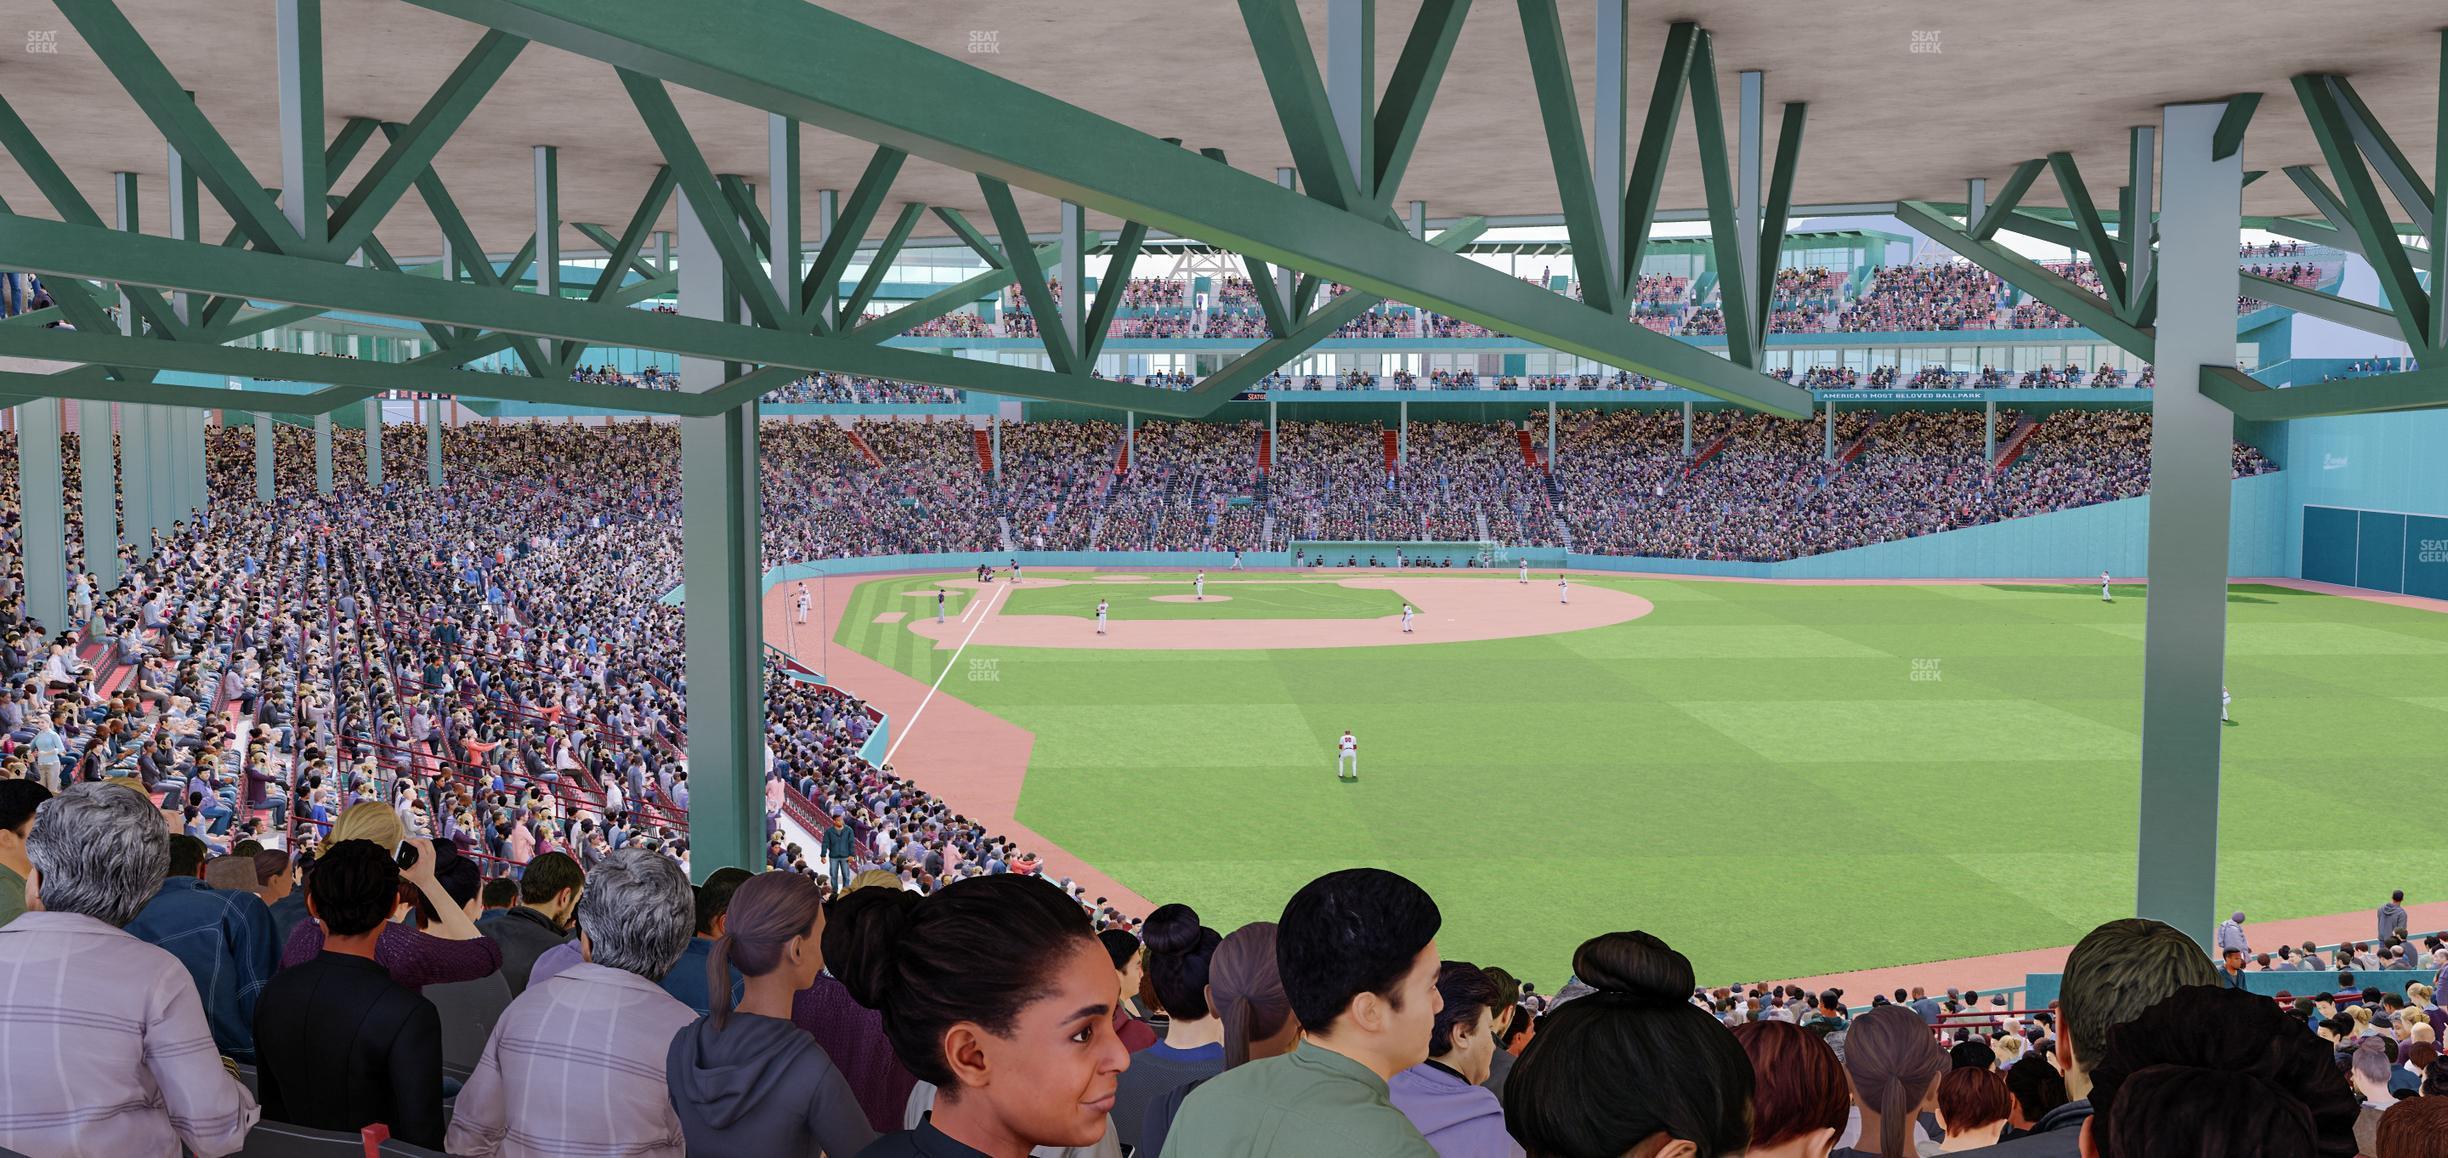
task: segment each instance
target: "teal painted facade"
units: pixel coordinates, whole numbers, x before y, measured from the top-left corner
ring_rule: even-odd
[[[2443,598],[2440,550],[2442,520],[2448,520],[2448,411],[2416,411],[2294,421],[2282,431],[2289,483],[2286,514],[2290,535],[2287,575]]]

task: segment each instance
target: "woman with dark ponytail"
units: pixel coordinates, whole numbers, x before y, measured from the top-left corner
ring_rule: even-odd
[[[824,966],[822,939],[825,921],[820,891],[811,879],[791,872],[767,872],[740,883],[727,911],[726,931],[713,943],[706,969],[713,1009],[674,1038],[665,1059],[671,1097],[690,1150],[707,1154],[856,1154],[877,1138],[843,1076],[815,1040],[791,1021],[794,994],[810,985]],[[734,1010],[728,978],[734,966],[746,978],[743,997]]]
[[[881,1138],[861,1158],[1023,1158],[1034,1146],[1089,1147],[1106,1137],[1119,1076],[1130,1060],[1112,1025],[1118,989],[1112,963],[1081,908],[1056,887],[1036,878],[1003,874],[959,880],[924,898],[896,890],[864,890],[845,895],[835,916],[853,929],[831,969],[856,1001],[881,1013],[886,1037],[910,1073],[937,1088],[935,1105],[913,1128]]]
[[[1288,1053],[1298,1042],[1301,1028],[1282,983],[1277,961],[1277,924],[1256,921],[1222,938],[1207,959],[1206,1003],[1217,1021],[1222,1070]],[[1160,1156],[1172,1122],[1186,1098],[1208,1078],[1200,1077],[1183,1083],[1149,1101],[1142,1118],[1137,1153]]]
[[[1145,975],[1171,1022],[1163,1041],[1134,1054],[1132,1067],[1121,1078],[1114,1115],[1120,1142],[1135,1149],[1141,1145],[1140,1127],[1148,1103],[1178,1086],[1222,1072],[1224,1065],[1222,1024],[1208,1003],[1210,959],[1223,939],[1213,930],[1201,925],[1197,913],[1188,906],[1170,903],[1155,910],[1143,925]]]
[[[1747,1054],[1714,1017],[1690,1003],[1695,979],[1689,960],[1653,936],[1635,931],[1605,934],[1581,945],[1573,960],[1575,977],[1595,991],[1558,1006],[1541,1024],[1509,1076],[1503,1097],[1507,1129],[1532,1158],[1613,1158],[1636,1153],[1651,1158],[1719,1158],[1746,1150],[1754,1076]]]

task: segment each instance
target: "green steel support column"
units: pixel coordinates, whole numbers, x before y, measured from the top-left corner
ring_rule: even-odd
[[[2133,212],[2131,217],[2118,223],[2119,240],[2128,243],[2127,277],[2131,292],[2124,316],[2140,325],[2147,325],[2152,320],[2143,314],[2150,305],[2145,287],[2150,284],[2153,261],[2152,240],[2155,228],[2154,173],[2157,151],[2155,127],[2144,125],[2129,129],[2129,170],[2132,193]]]
[[[377,397],[368,399],[363,403],[366,431],[364,458],[366,484],[369,489],[379,490],[383,484],[382,440],[383,402]]]
[[[1628,0],[1597,0],[1595,47],[1595,123],[1591,142],[1593,181],[1599,227],[1610,267],[1623,251],[1624,195],[1628,178],[1628,128],[1627,117],[1628,73],[1627,16]],[[1637,270],[1613,270],[1620,283],[1637,283]]]
[[[257,504],[268,505],[274,502],[276,495],[276,457],[274,423],[268,415],[259,414],[255,417],[253,439],[255,490]]]
[[[1427,209],[1425,200],[1414,200],[1410,201],[1408,218],[1410,234],[1416,239],[1427,240],[1426,222],[1427,218]]]
[[[1693,440],[1694,404],[1686,401],[1681,408],[1681,429],[1682,441],[1681,445],[1682,457],[1687,460],[1693,456]]]
[[[1559,460],[1558,453],[1558,410],[1556,402],[1550,399],[1547,409],[1547,432],[1546,449],[1548,461],[1547,465],[1549,473],[1553,472]]]
[[[2241,154],[2213,161],[2213,138],[2227,106],[2224,101],[2163,107],[2160,284],[2155,360],[2162,369],[2154,396],[2142,727],[2136,912],[2167,922],[2209,947],[2215,922],[2220,778],[2220,690],[2223,683],[2230,528],[2233,415],[2201,393],[2198,367],[2231,365],[2235,355],[2236,236],[2240,232]]]
[[[211,501],[207,463],[211,412],[191,408],[186,410],[189,421],[189,432],[185,441],[187,451],[186,472],[190,512],[200,515],[210,510]]]
[[[763,808],[765,696],[763,683],[758,404],[752,400],[714,417],[681,419],[686,663],[690,716],[686,740],[691,771],[691,867],[700,880],[720,867],[761,865],[765,831]],[[689,205],[684,191],[678,219],[681,238],[680,308],[684,315],[721,320],[732,315],[732,290],[714,253],[706,220]],[[680,358],[682,390],[701,394],[721,386],[725,368],[717,359]]]
[[[1824,403],[1823,422],[1823,462],[1833,462],[1835,458],[1835,434],[1834,429],[1836,406],[1832,400]]]
[[[1995,399],[1984,400],[1984,431],[1985,461],[1994,464],[1996,457],[1996,439],[1997,413]]]
[[[1397,465],[1407,470],[1408,462],[1408,405],[1407,400],[1398,400],[1398,422]]]
[[[314,416],[314,433],[315,481],[316,493],[320,496],[329,497],[334,494],[333,448],[333,429],[331,416],[327,413]]]
[[[839,190],[827,188],[818,191],[813,224],[819,246],[829,243],[839,220]],[[837,307],[839,299],[838,286],[820,289],[813,307],[828,328],[834,328],[839,320]]]
[[[1277,265],[1275,274],[1277,299],[1285,304],[1287,311],[1297,308],[1293,300],[1295,279],[1293,271],[1288,267]],[[1281,188],[1290,189],[1297,187],[1297,169],[1290,167],[1278,167],[1276,171],[1277,183]],[[1297,316],[1292,316],[1288,320],[1296,326],[1301,319]]]
[[[1764,137],[1764,73],[1744,70],[1738,74],[1735,219],[1738,227],[1737,251],[1745,273],[1754,273],[1747,285],[1756,300],[1746,303],[1755,318],[1766,316],[1759,304],[1772,298],[1774,280],[1756,275],[1762,268],[1759,251],[1763,242],[1761,225]],[[1756,325],[1748,329],[1757,352],[1766,348],[1765,326]],[[1758,364],[1756,352],[1748,365]]]
[[[450,401],[438,396],[431,396],[424,401],[425,425],[426,482],[430,489],[440,489],[444,484],[442,447],[443,409]]]
[[[1345,148],[1355,188],[1364,200],[1374,195],[1374,137],[1377,72],[1374,66],[1374,0],[1328,0],[1326,87],[1336,129]]]
[[[86,400],[79,403],[79,459],[81,480],[82,538],[85,545],[84,568],[95,576],[97,595],[111,591],[120,581],[117,469],[113,425],[113,403]]]
[[[533,146],[536,255],[533,275],[537,294],[548,297],[558,297],[560,264],[557,159],[557,147],[546,145]],[[616,271],[606,271],[606,276],[617,276]]]
[[[771,281],[787,312],[796,319],[802,273],[801,155],[799,125],[795,120],[776,114],[768,114],[768,136],[770,205],[768,243]]]
[[[1125,462],[1135,468],[1136,461],[1135,442],[1135,411],[1125,411]],[[1270,423],[1272,425],[1273,403],[1270,399]]]
[[[309,253],[321,248],[328,238],[326,200],[329,189],[324,132],[323,42],[320,0],[276,0],[276,70],[278,75],[280,140],[283,182],[280,208]]]
[[[23,604],[26,615],[54,634],[68,627],[63,479],[61,402],[45,397],[17,406],[17,424],[24,581]]]
[[[151,554],[151,530],[155,526],[153,512],[153,476],[156,461],[150,439],[153,406],[123,404],[119,407],[120,495],[124,539],[131,548],[137,561],[148,560]]]
[[[1987,186],[1986,178],[1968,178],[1966,184],[1967,204],[1965,219],[1967,223],[1978,223],[1985,215],[1988,207]]]
[[[990,460],[991,476],[994,482],[999,485],[1002,477],[1001,469],[1003,457],[1001,451],[1001,416],[999,411],[990,416]]]
[[[1084,374],[1093,368],[1086,361],[1089,348],[1086,329],[1090,305],[1085,285],[1085,262],[1087,245],[1084,212],[1078,204],[1062,202],[1060,221],[1062,253],[1058,279],[1061,284],[1060,316],[1057,320],[1072,349],[1083,362],[1077,369]],[[1026,239],[1022,237],[1020,244],[1026,246]]]

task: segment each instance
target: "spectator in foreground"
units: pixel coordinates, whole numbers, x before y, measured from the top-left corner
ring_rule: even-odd
[[[2383,1115],[2377,1133],[2374,1158],[2448,1158],[2448,1098],[2426,1096],[2400,1102]]]
[[[2090,1074],[2093,1115],[2085,1131],[2086,1151],[2100,1158],[2342,1158],[2357,1152],[2358,1099],[2333,1061],[2330,1049],[2265,998],[2212,985],[2182,987],[2111,1033],[2108,1050]]]
[[[1388,1100],[1387,1079],[1423,1061],[1440,1002],[1435,938],[1442,918],[1433,900],[1412,881],[1383,869],[1357,868],[1322,875],[1298,891],[1287,905],[1277,931],[1277,957],[1283,988],[1306,1035],[1303,1049],[1225,1071],[1186,1099],[1167,1137],[1166,1158],[1199,1158],[1252,1155],[1435,1155],[1435,1150]]]
[[[1845,1040],[1842,1062],[1852,1081],[1861,1126],[1857,1149],[1835,1151],[1841,1155],[1863,1154],[1883,1158],[1912,1158],[1916,1152],[1912,1138],[1918,1115],[1931,1104],[1939,1080],[1949,1067],[1948,1055],[1940,1049],[1919,1017],[1903,1007],[1889,1005],[1876,1007],[1852,1021]]]
[[[326,848],[307,892],[309,910],[324,929],[323,951],[313,960],[274,976],[258,1005],[259,1093],[266,1119],[318,1129],[353,1132],[375,1122],[387,1125],[393,1138],[428,1148],[439,1148],[443,1141],[441,1026],[435,1006],[394,981],[373,958],[382,928],[399,906],[400,872],[392,852],[354,839]]]
[[[208,851],[202,840],[183,834],[170,835],[167,873],[139,915],[125,927],[128,933],[171,952],[187,966],[202,999],[220,1052],[245,1065],[255,1062],[253,1034],[257,1001],[279,962],[269,910],[252,892],[213,889],[201,880]]]
[[[1224,1070],[1288,1053],[1299,1043],[1300,1027],[1284,990],[1277,960],[1278,926],[1271,922],[1253,922],[1222,938],[1208,963],[1208,999],[1221,1028]],[[1142,1149],[1149,1154],[1163,1155],[1171,1124],[1188,1096],[1210,1080],[1200,1077],[1177,1086],[1149,1103],[1141,1127]]]
[[[261,1114],[254,1098],[220,1061],[194,980],[178,958],[123,931],[154,893],[168,866],[167,827],[153,800],[111,784],[78,784],[39,807],[26,842],[28,911],[0,930],[0,990],[27,1010],[49,1012],[0,1018],[0,1055],[12,1059],[5,1110],[0,1112],[0,1148],[27,1154],[161,1155],[184,1148],[199,1158],[235,1153]]]
[[[727,892],[724,927],[701,968],[708,991],[716,994],[716,1007],[671,1040],[665,1062],[671,1096],[690,1147],[701,1153],[754,1155],[857,1154],[877,1138],[845,1079],[814,1039],[790,1020],[794,995],[811,984],[822,969],[823,897],[811,878],[788,872],[770,872],[752,877]],[[734,968],[746,978],[743,996],[734,1009],[727,981]]]
[[[2351,1086],[2362,1102],[2355,1128],[2357,1142],[2362,1154],[2376,1151],[2378,1123],[2383,1114],[2397,1103],[2398,1096],[2391,1086],[2391,1079],[2396,1067],[2390,1055],[2391,1047],[2388,1039],[2380,1037],[2365,1037],[2354,1044],[2348,1055],[2347,1073]]]
[[[1492,1024],[1495,1049],[1491,1053],[1489,1074],[1480,1084],[1501,1098],[1505,1080],[1514,1061],[1516,1041],[1529,1016],[1520,1006],[1523,990],[1522,983],[1501,967],[1491,966],[1485,970],[1498,989],[1497,1003]]]
[[[0,926],[5,926],[26,910],[26,877],[32,868],[27,856],[26,843],[38,806],[53,795],[47,788],[34,780],[0,780]]]
[[[1465,961],[1445,961],[1440,966],[1437,984],[1442,1005],[1432,1026],[1427,1060],[1388,1079],[1390,1102],[1414,1124],[1443,1158],[1519,1158],[1523,1150],[1505,1131],[1503,1108],[1496,1095],[1478,1084],[1486,1079],[1494,1049],[1493,1008],[1498,999],[1497,985],[1485,970]]]
[[[1117,976],[1118,995],[1115,1018],[1116,1033],[1132,1053],[1136,1054],[1156,1044],[1159,1038],[1153,1026],[1132,1012],[1128,1003],[1139,996],[1144,976],[1144,957],[1140,938],[1125,929],[1109,928],[1097,933],[1100,943],[1106,948]]]
[[[855,1002],[830,963],[845,959],[857,927],[857,917],[868,903],[847,904],[849,896],[881,887],[899,891],[899,878],[888,872],[879,875],[889,881],[854,882],[852,891],[838,896],[829,904],[820,944],[828,967],[794,997],[791,1020],[815,1039],[848,1082],[872,1128],[880,1135],[901,1128],[903,1113],[917,1080],[898,1059],[884,1030],[881,1013]]]
[[[2112,1029],[2131,1021],[2156,1002],[2183,987],[2218,985],[2217,970],[2196,941],[2172,927],[2154,920],[2135,918],[2106,922],[2089,933],[2069,952],[2061,983],[2057,1056],[2070,1100],[2044,1114],[2028,1136],[2000,1143],[1992,1152],[2000,1158],[2079,1158],[2081,1126],[2092,1114],[2090,1069],[2107,1055]]]
[[[1008,874],[963,879],[924,897],[902,890],[862,889],[844,896],[842,918],[855,926],[842,958],[828,961],[856,1001],[879,1012],[897,1056],[919,1080],[936,1086],[938,1098],[916,1126],[885,1136],[864,1151],[861,1158],[932,1158],[974,1150],[999,1155],[1037,1146],[1088,1147],[1107,1137],[1117,1080],[1130,1058],[1112,1029],[1116,990],[1110,959],[1095,937],[1086,912],[1060,890],[1038,879]]]
[[[1141,1123],[1149,1103],[1179,1086],[1220,1073],[1224,1064],[1222,1024],[1207,1002],[1211,959],[1221,942],[1220,934],[1200,924],[1197,913],[1187,905],[1169,904],[1157,908],[1144,923],[1146,977],[1171,1021],[1163,1040],[1134,1055],[1132,1064],[1120,1079],[1113,1116],[1119,1142],[1134,1149],[1142,1145]]]
[[[2005,1076],[2012,1103],[2009,1113],[2009,1128],[2003,1138],[2012,1139],[2033,1133],[2037,1124],[2068,1101],[2064,1077],[2047,1058],[2033,1051],[2017,1061],[2006,1071]]]
[[[694,926],[694,903],[688,881],[676,861],[632,847],[606,855],[591,875],[577,909],[583,961],[521,995],[505,1010],[458,1100],[445,1142],[449,1154],[466,1156],[607,1153],[680,1156],[685,1150],[684,1137],[662,1070],[637,1062],[665,1055],[673,1038],[693,1020],[690,1011],[656,984],[682,953]]]
[[[1822,1038],[1788,1022],[1749,1022],[1733,1029],[1733,1036],[1750,1060],[1754,1079],[1749,1146],[1742,1153],[1748,1158],[1826,1158],[1848,1123],[1851,1110],[1850,1084],[1841,1063]]]
[[[2011,1101],[2004,1078],[1993,1069],[1982,1067],[1960,1067],[1951,1070],[1938,1081],[1935,1112],[1945,1137],[1942,1149],[1947,1153],[1991,1147],[1998,1141],[2007,1127]]]
[[[420,991],[426,986],[465,981],[491,975],[503,966],[501,945],[483,935],[440,879],[439,849],[429,840],[408,837],[393,809],[377,800],[362,800],[343,811],[325,841],[329,844],[351,839],[368,840],[379,848],[394,849],[405,843],[417,849],[414,861],[403,869],[403,879],[414,885],[432,919],[431,932],[412,922],[389,922],[384,926],[375,957],[401,985]],[[284,943],[282,958],[283,967],[299,965],[321,951],[321,929],[315,922],[299,923]]]
[[[1516,1063],[1503,1100],[1509,1130],[1532,1158],[1632,1154],[1710,1157],[1741,1153],[1749,1136],[1754,1081],[1751,1061],[1737,1042],[1709,1013],[1690,1003],[1695,978],[1688,960],[1651,934],[1635,931],[1604,934],[1585,943],[1574,953],[1573,975],[1594,991],[1555,1008]],[[1904,1014],[1924,1037],[1919,1020]]]
[[[501,947],[501,971],[514,997],[527,991],[536,961],[546,952],[574,937],[569,925],[585,886],[585,873],[575,859],[564,853],[552,852],[533,857],[514,884],[520,903],[479,923],[484,934]]]
[[[702,1017],[713,1009],[709,975],[705,964],[726,926],[728,911],[736,891],[753,875],[743,869],[728,866],[716,870],[694,889],[696,929],[681,958],[660,982],[667,991]],[[744,980],[738,969],[730,969],[725,987],[732,1005],[744,1000]]]

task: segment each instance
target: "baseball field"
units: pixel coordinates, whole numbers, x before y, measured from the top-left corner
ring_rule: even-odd
[[[1186,575],[1031,574],[1020,589],[951,575],[870,579],[846,594],[835,641],[1031,733],[1018,821],[1152,901],[1188,900],[1219,930],[1275,916],[1289,893],[1323,870],[1373,863],[1413,876],[1444,905],[1443,953],[1558,982],[1575,943],[1599,930],[1644,927],[1686,951],[1709,982],[1775,978],[2060,945],[2132,907],[2144,588],[2124,587],[2106,604],[2093,584],[1784,585],[1573,576],[1566,606],[1554,575],[1404,573],[1402,579],[1210,574],[1199,602]],[[2224,730],[2220,903],[2265,919],[2367,908],[2392,887],[2422,888],[2409,863],[2374,853],[2419,839],[2448,726],[2448,616],[2271,586],[2237,586],[2231,589],[2228,678],[2235,722]],[[1336,780],[1333,745],[1348,728],[1361,746],[1358,783]],[[1398,632],[1405,599],[1418,611],[1414,634]],[[1098,598],[1110,605],[1108,634],[1092,625]],[[947,591],[945,624],[933,622],[937,587]]]

